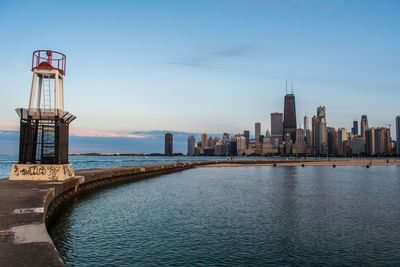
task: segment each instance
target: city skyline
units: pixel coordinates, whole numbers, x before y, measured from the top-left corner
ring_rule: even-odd
[[[49,25],[49,31],[58,31],[57,39],[28,29],[33,3],[23,4],[11,1],[1,1],[0,6],[0,32],[5,39],[14,41],[0,43],[0,98],[5,99],[0,108],[2,115],[0,130],[18,130],[18,120],[14,108],[27,106],[31,78],[29,59],[33,50],[43,48],[58,50],[66,53],[68,66],[65,86],[66,110],[72,110],[79,117],[71,128],[72,136],[90,136],[142,138],[130,132],[157,130],[218,133],[225,131],[233,133],[252,128],[254,121],[269,125],[270,113],[284,110],[281,96],[285,91],[285,80],[293,83],[297,104],[297,122],[301,122],[304,115],[313,116],[315,106],[324,105],[329,111],[328,119],[330,126],[352,128],[352,118],[367,114],[371,125],[395,124],[394,118],[398,115],[396,99],[400,98],[398,73],[400,59],[398,34],[400,27],[397,12],[399,5],[397,1],[387,1],[384,6],[376,2],[345,2],[325,3],[318,1],[305,3],[248,1],[207,1],[192,3],[173,1],[167,4],[162,2],[139,2],[135,4],[120,1],[110,4],[105,2],[94,5],[82,2],[77,9],[73,1],[63,4],[47,3],[67,11],[59,15],[61,24]],[[196,101],[199,96],[209,96]],[[105,14],[109,19],[104,22]]]
[[[325,106],[317,106],[315,115],[311,119],[311,130],[309,126],[309,117],[303,116],[303,127],[296,127],[296,100],[293,90],[288,94],[287,89],[284,98],[284,112],[274,112],[270,114],[271,118],[270,128],[266,127],[265,134],[261,129],[261,122],[255,122],[254,134],[253,139],[248,129],[244,129],[241,133],[230,134],[224,131],[222,139],[218,135],[210,136],[205,131],[201,135],[201,139],[197,144],[193,135],[188,136],[188,145],[187,156],[268,156],[272,155],[319,156],[388,156],[399,155],[400,139],[400,116],[396,117],[395,131],[391,133],[391,123],[383,126],[370,126],[367,115],[362,115],[360,123],[356,120],[352,120],[352,128],[348,131],[346,127],[335,128],[329,125],[327,121],[327,112]],[[359,134],[358,130],[359,124],[361,129]]]

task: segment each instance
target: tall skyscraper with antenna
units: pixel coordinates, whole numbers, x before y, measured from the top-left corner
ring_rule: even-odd
[[[297,125],[296,118],[295,97],[293,93],[293,86],[290,94],[288,94],[287,89],[287,80],[286,83],[286,94],[284,100],[284,113],[283,134],[283,139],[288,133],[293,143],[296,141],[296,131]]]

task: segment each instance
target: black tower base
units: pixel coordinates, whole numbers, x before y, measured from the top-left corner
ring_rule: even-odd
[[[69,113],[61,110],[29,109],[23,109],[21,108],[16,110],[20,118],[20,131],[19,164],[68,164],[69,123],[71,123],[76,117]]]

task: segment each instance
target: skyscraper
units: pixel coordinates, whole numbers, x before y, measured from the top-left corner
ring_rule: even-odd
[[[305,147],[305,137],[304,133],[305,133],[304,129],[300,128],[296,130],[296,142],[292,147],[292,153],[295,154],[303,154],[306,152]]]
[[[230,137],[229,133],[223,133],[223,139],[224,141],[228,141],[230,138]]]
[[[346,151],[345,147],[347,139],[347,130],[345,128],[341,128],[339,129],[338,130],[338,155],[345,155]]]
[[[358,135],[358,121],[356,120],[353,121],[352,133],[354,136]]]
[[[352,140],[351,141],[351,150],[353,155],[360,155],[365,153],[365,138],[363,138],[360,136],[354,136]]]
[[[247,147],[246,146],[246,141],[245,137],[241,135],[237,135],[235,139],[236,140],[237,150],[237,154],[240,156],[245,154],[246,152]]]
[[[244,131],[244,135],[246,139],[246,145],[248,146],[249,145],[250,137],[250,131],[246,130]]]
[[[304,116],[303,122],[305,139],[305,144],[307,145],[311,144],[311,138],[310,134],[311,136],[310,125],[310,121],[308,116]]]
[[[337,155],[338,153],[338,134],[335,128],[331,127],[327,127],[328,145],[328,154],[331,155]]]
[[[257,122],[255,124],[255,138],[256,142],[259,142],[261,131],[261,123]]]
[[[360,134],[362,138],[365,138],[365,133],[366,129],[368,129],[369,128],[368,123],[367,115],[362,115],[361,122],[361,130]]]
[[[293,143],[291,138],[289,134],[290,133],[287,133],[284,140],[284,154],[286,155],[290,155],[292,152],[292,147]]]
[[[383,128],[376,128],[375,131],[375,150],[376,154],[383,155],[390,153],[390,130],[387,128],[381,127]]]
[[[201,136],[202,147],[204,148],[207,147],[208,141],[208,135],[207,133],[203,133]]]
[[[209,148],[213,148],[214,146],[214,140],[210,135],[207,141],[207,147]]]
[[[320,153],[319,148],[320,148],[319,137],[319,120],[315,114],[312,118],[312,153],[318,154]]]
[[[286,94],[284,100],[284,112],[283,133],[283,137],[285,137],[287,133],[288,134],[289,134],[291,139],[294,143],[296,140],[296,133],[297,125],[296,118],[295,97],[293,93],[293,92],[290,94]]]
[[[319,154],[327,154],[328,152],[327,132],[326,119],[326,110],[324,106],[321,106],[317,108],[317,116],[319,125],[318,126],[319,128],[318,132]]]
[[[165,155],[168,156],[172,156],[173,154],[173,134],[171,133],[166,133],[165,136]]]
[[[368,155],[373,155],[376,153],[375,144],[375,128],[369,128],[365,130],[366,153]]]
[[[274,143],[276,139],[278,139],[278,143],[281,144],[283,140],[282,136],[283,132],[283,114],[278,112],[274,112],[276,113],[271,113],[271,143]]]
[[[400,155],[400,116],[397,116],[396,119],[396,154],[399,155]]]
[[[304,129],[299,128],[299,129],[296,130],[296,144],[301,145],[299,146],[304,146],[305,144],[305,137],[304,133],[305,133]]]
[[[306,116],[304,116],[304,131],[306,134],[307,130],[311,129],[310,128],[309,121],[309,118]]]
[[[195,137],[192,135],[191,134],[188,138],[188,150],[187,154],[188,156],[192,156],[195,155]]]

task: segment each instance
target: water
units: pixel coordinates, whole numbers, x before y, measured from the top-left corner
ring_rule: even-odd
[[[50,233],[59,252],[68,266],[252,266],[318,266],[322,265],[337,266],[400,266],[400,166],[374,166],[368,169],[364,167],[277,167],[198,168],[111,188],[83,197],[67,208],[50,229]]]

